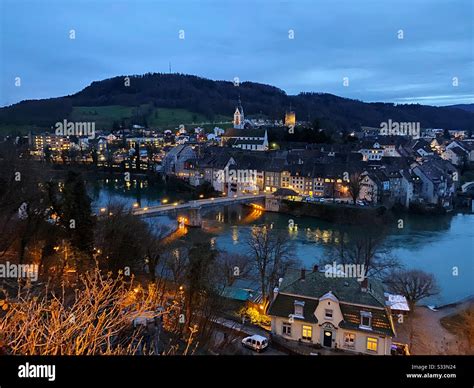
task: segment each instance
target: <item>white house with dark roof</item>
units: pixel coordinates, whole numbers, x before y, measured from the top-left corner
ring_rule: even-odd
[[[311,272],[300,270],[291,270],[286,273],[279,286],[274,292],[274,297],[267,314],[271,317],[271,328],[272,336],[283,340],[300,342],[310,345],[319,345],[326,348],[336,348],[362,354],[391,355],[392,339],[395,335],[395,331],[389,307],[386,303],[383,288],[379,282],[365,279],[361,284],[355,278],[337,277],[327,277],[325,272],[321,272],[316,268]]]
[[[224,145],[229,146],[233,148],[239,148],[243,150],[260,151],[264,151],[268,150],[269,146],[267,130],[263,128],[249,129],[233,128],[229,128],[221,137],[221,145],[224,146]]]

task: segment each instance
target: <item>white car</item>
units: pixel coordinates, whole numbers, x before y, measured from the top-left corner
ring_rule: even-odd
[[[251,335],[253,336],[245,337],[242,341],[242,345],[258,352],[260,352],[267,348],[269,344],[267,338],[259,335]]]

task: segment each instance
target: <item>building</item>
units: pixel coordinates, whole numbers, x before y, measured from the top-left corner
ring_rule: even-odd
[[[466,141],[454,140],[446,146],[445,151],[452,150],[462,159],[469,162],[474,162],[474,141]],[[450,160],[450,157],[445,157],[445,155],[441,156],[445,159]],[[454,151],[457,147],[460,150]],[[460,152],[460,151],[464,151],[464,154]]]
[[[243,129],[244,127],[245,122],[244,111],[239,97],[238,105],[236,107],[234,114],[233,126],[237,129]]]
[[[439,205],[443,204],[444,205],[450,194],[448,189],[449,185],[447,175],[428,162],[413,167],[413,173],[419,177],[422,183],[421,188],[420,197],[427,203]]]
[[[294,127],[296,124],[296,117],[295,112],[290,110],[291,111],[286,112],[285,117],[285,126],[290,127]]]
[[[463,148],[459,147],[447,147],[445,151],[442,154],[442,158],[449,161],[450,162],[454,165],[457,166],[462,166],[468,159],[469,155]]]
[[[401,176],[400,189],[400,196],[399,203],[405,207],[409,209],[410,204],[414,202],[418,202],[421,189],[421,181],[420,177],[413,173],[408,169],[404,169],[400,171]]]
[[[248,129],[230,128],[221,136],[221,145],[244,150],[257,151],[267,151],[269,147],[268,137],[267,130],[263,128],[252,129]]]
[[[271,318],[271,330],[273,338],[313,345],[318,344],[326,348],[335,348],[357,353],[380,355],[391,355],[392,338],[396,335],[391,315],[390,308],[386,305],[383,287],[380,282],[366,279],[360,283],[354,277],[329,277],[315,267],[313,271],[309,273],[305,270],[291,270],[286,273],[279,286],[274,292],[274,298],[267,313]]]
[[[360,153],[363,155],[363,161],[377,161],[381,160],[384,154],[384,150],[380,143],[378,141],[372,142],[374,141],[365,141],[361,146],[358,151]]]
[[[188,177],[195,174],[193,170],[187,168],[186,163],[190,160],[196,158],[196,154],[192,146],[184,144],[173,147],[162,160],[163,169],[164,173],[170,175],[174,175],[182,177]]]
[[[47,148],[53,154],[58,154],[64,151],[69,151],[71,148],[71,142],[68,136],[61,136],[54,134],[47,133],[37,134],[33,134],[29,133],[29,146],[31,150],[31,155],[43,157],[44,156],[44,152]]]

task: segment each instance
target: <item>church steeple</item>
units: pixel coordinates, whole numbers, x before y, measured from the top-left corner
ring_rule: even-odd
[[[245,128],[244,127],[244,113],[239,94],[238,102],[234,114],[234,121],[233,119],[234,128],[241,129]]]

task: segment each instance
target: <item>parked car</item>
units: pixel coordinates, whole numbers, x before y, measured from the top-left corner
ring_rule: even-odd
[[[251,335],[253,336],[245,337],[242,341],[242,345],[245,347],[249,348],[258,352],[260,352],[264,350],[268,347],[269,343],[267,338],[259,335]]]

